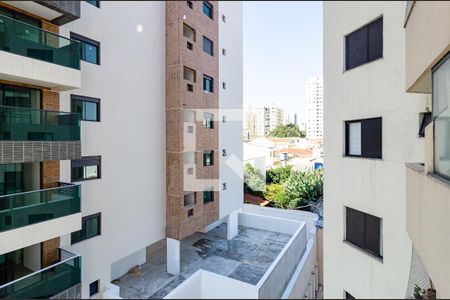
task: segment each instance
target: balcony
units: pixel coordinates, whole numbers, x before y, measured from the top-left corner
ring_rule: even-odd
[[[405,23],[406,79],[406,92],[431,93],[432,89],[431,68],[449,51],[450,41],[450,36],[449,32],[450,24],[450,3],[447,1],[409,1],[405,2],[407,15]]]
[[[62,249],[59,249],[59,261],[50,266],[29,274],[10,282],[0,286],[0,298],[19,299],[46,299],[51,298],[67,290],[75,287],[81,284],[81,257]]]
[[[79,185],[60,183],[59,187],[5,195],[0,197],[0,253],[5,253],[60,236],[79,230],[81,227],[81,189]]]
[[[0,146],[0,162],[4,164],[9,163],[19,163],[50,160],[80,159],[81,155],[80,128],[80,115],[76,113],[57,112],[18,107],[0,106]]]
[[[81,86],[80,57],[81,52],[79,42],[74,41],[2,15],[0,15],[0,79],[49,88],[56,91],[65,91],[77,88]]]
[[[450,210],[450,181],[431,173],[426,172],[427,162],[425,165],[421,164],[407,164],[406,169],[406,228],[414,247],[423,263],[428,274],[439,292],[439,296],[443,298],[450,298],[450,287],[447,280],[450,276],[450,261],[447,256],[450,251],[450,237],[448,234],[448,228],[450,228],[450,220],[447,215]]]
[[[6,3],[17,8],[28,12],[34,15],[50,21],[55,24],[60,26],[80,18],[80,1],[56,1],[39,0],[35,1],[3,1]]]

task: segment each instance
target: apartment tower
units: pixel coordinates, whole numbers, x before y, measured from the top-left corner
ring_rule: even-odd
[[[323,79],[318,77],[316,78],[311,78],[307,81],[306,86],[306,101],[307,117],[306,130],[307,138],[311,140],[319,140],[323,139]]]
[[[242,37],[242,4],[238,2],[196,1],[163,2],[107,1],[0,1],[0,90],[2,118],[0,149],[0,190],[2,198],[0,216],[0,297],[21,298],[81,298],[98,297],[110,287],[111,282],[147,260],[147,246],[167,238],[168,272],[175,274],[179,271],[180,261],[179,241],[197,231],[203,231],[220,221],[227,220],[230,237],[237,232],[236,210],[242,206]]]
[[[423,162],[424,152],[424,139],[420,133],[421,121],[431,102],[429,95],[405,93],[405,32],[403,26],[407,2],[324,2],[324,131],[324,152],[326,164],[324,176],[324,213],[325,217],[324,248],[324,282],[326,298],[405,298],[412,266],[413,248],[405,226],[407,218],[407,181],[405,177],[405,162]],[[445,29],[448,37],[448,25]]]

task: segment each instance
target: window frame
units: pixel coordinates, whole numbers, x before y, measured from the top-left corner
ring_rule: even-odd
[[[90,215],[89,215],[82,217],[82,226],[81,230],[77,231],[71,233],[71,245],[72,245],[91,239],[102,235],[102,228],[101,224],[102,216],[101,218],[102,213],[100,212]],[[87,226],[86,228],[87,221],[89,221],[93,219],[97,219],[97,234],[89,237],[87,237],[86,230]],[[75,236],[80,233],[80,236]]]
[[[96,103],[97,105],[97,116],[96,120],[84,119],[83,117],[83,113],[80,114],[80,119],[81,121],[94,122],[101,122],[101,99],[92,97],[91,97],[72,94],[70,95],[71,105],[71,113],[77,113],[72,110],[73,106],[73,102],[77,101],[86,102]]]
[[[203,125],[202,123],[203,128],[208,129],[214,129],[214,115],[211,113],[204,112],[203,115]],[[207,116],[210,116],[209,122]]]
[[[96,280],[96,281],[90,283],[89,286],[89,291],[90,297],[91,297],[99,293],[100,280]],[[92,287],[95,283],[95,286],[96,292],[93,293],[92,291]]]
[[[205,74],[203,74],[203,90],[206,92],[210,93],[214,93],[214,78]],[[209,80],[210,81],[210,85],[211,89],[209,90],[205,89],[205,80]]]
[[[343,36],[344,50],[344,63],[343,68],[344,72],[349,71],[367,64],[384,58],[384,20],[383,15],[379,15],[370,21],[347,34]],[[363,29],[363,28],[367,28],[367,32],[366,49],[367,52],[366,57],[367,61],[359,65],[348,68],[348,60],[349,62],[347,47],[347,38],[351,35]],[[369,26],[379,20],[380,19],[381,19],[382,25],[382,45],[381,56],[374,59],[370,60],[369,55]]]
[[[214,6],[208,1],[203,1],[202,6],[202,10],[203,14],[212,20],[214,20]],[[210,13],[210,14],[205,13],[205,6],[209,9]]]
[[[360,119],[354,120],[350,120],[344,121],[344,136],[345,134],[344,143],[344,156],[347,157],[365,158],[370,159],[383,159],[383,117],[374,117],[372,118]],[[380,120],[380,151],[379,155],[370,155],[366,154],[364,150],[368,146],[364,146],[364,125],[363,125],[365,121],[372,121],[375,120]],[[361,123],[361,155],[355,155],[349,153],[350,139],[349,140],[350,127],[349,125],[353,123]]]
[[[205,36],[203,36],[203,52],[213,57],[214,57],[214,42],[207,37]],[[209,41],[210,45],[211,51],[209,52],[205,50],[205,40],[208,44]]]
[[[432,105],[433,109],[432,110],[433,132],[434,136],[433,137],[433,164],[434,174],[446,180],[446,181],[450,181],[450,176],[439,172],[439,167],[437,166],[439,158],[437,156],[436,150],[438,146],[438,138],[436,134],[436,122],[440,116],[444,111],[449,110],[450,112],[450,100],[447,100],[449,105],[444,109],[438,112],[435,111],[440,107],[435,104],[436,99],[435,86],[435,79],[434,75],[436,71],[437,71],[445,64],[450,62],[450,51],[444,55],[431,69],[432,75],[431,74],[432,80]],[[447,143],[450,144],[449,138],[447,136]],[[445,136],[440,138],[445,139]],[[447,150],[450,152],[450,149]]]
[[[101,65],[101,43],[92,39],[89,38],[78,34],[73,32],[70,32],[70,39],[76,40],[76,41],[80,42],[81,46],[81,52],[80,59],[85,62],[97,65]],[[83,49],[85,44],[89,44],[97,48],[97,60],[95,63],[90,61],[85,60],[84,56],[85,52]]]
[[[203,192],[203,203],[204,205],[215,202],[214,191],[211,187],[210,189],[205,189]],[[206,200],[206,195],[209,195],[207,202]]]
[[[207,167],[214,166],[214,151],[212,150],[206,150],[208,151],[203,151],[203,167]],[[207,164],[207,156],[210,155],[210,162],[211,163]]]
[[[101,178],[102,161],[101,156],[97,155],[99,156],[84,156],[80,159],[76,160],[71,160],[71,182],[78,182],[94,180],[101,179],[102,177]],[[84,168],[89,166],[97,166],[97,177],[95,178],[87,178],[75,179],[73,169],[75,168],[79,168],[83,167]],[[87,164],[87,162],[82,162],[85,161],[93,161],[96,160],[99,162],[96,164]],[[75,164],[76,166],[73,165]],[[77,165],[80,164],[79,166]]]

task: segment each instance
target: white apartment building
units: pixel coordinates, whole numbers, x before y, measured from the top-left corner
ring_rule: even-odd
[[[278,106],[272,103],[270,104],[266,104],[264,107],[264,133],[266,137],[272,130],[274,130],[277,126],[285,124],[284,123],[284,110]]]
[[[298,117],[297,113],[291,110],[284,112],[284,123],[285,125],[289,124],[293,124],[298,125]]]
[[[307,112],[306,129],[307,138],[311,140],[319,139],[323,139],[323,79],[319,77],[311,78],[307,81],[306,86],[306,108]]]
[[[222,272],[233,266],[228,274],[220,274],[226,290],[227,275],[239,286],[245,283],[252,295],[260,297],[315,296],[317,281],[313,271],[317,269],[315,230],[315,215],[290,216],[276,211],[242,208],[243,202],[242,104],[242,3],[210,1],[146,2],[126,1],[0,1],[0,19],[3,30],[0,36],[0,102],[2,115],[0,133],[0,298],[107,298],[123,295],[145,299],[169,285],[175,288],[179,278],[189,278],[186,261],[203,262],[202,258],[190,252],[192,239],[213,230],[227,242],[239,244],[234,236],[253,230],[267,238],[279,237],[275,246],[261,249],[261,253],[273,252],[273,258],[263,267],[247,264],[244,256],[227,263],[213,265],[213,271]],[[138,290],[125,286],[127,273],[138,266],[152,268],[143,279],[144,289]],[[162,284],[148,296],[149,284]],[[254,282],[246,284],[243,274],[251,274]]]
[[[324,158],[326,165],[324,176],[324,212],[325,217],[324,254],[326,260],[324,271],[325,298],[405,298],[408,286],[413,254],[411,241],[405,227],[407,198],[405,174],[405,162],[423,162],[424,152],[424,140],[418,135],[421,118],[431,100],[428,95],[405,93],[405,32],[403,26],[407,2],[324,2],[324,116]]]

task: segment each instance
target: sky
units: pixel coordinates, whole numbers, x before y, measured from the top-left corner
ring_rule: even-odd
[[[244,55],[244,103],[250,104],[254,107],[261,107],[266,103],[275,103],[288,110],[292,110],[298,113],[302,123],[304,119],[306,110],[305,91],[305,86],[308,78],[322,76],[322,31],[322,2],[318,2],[245,1],[243,5]]]

